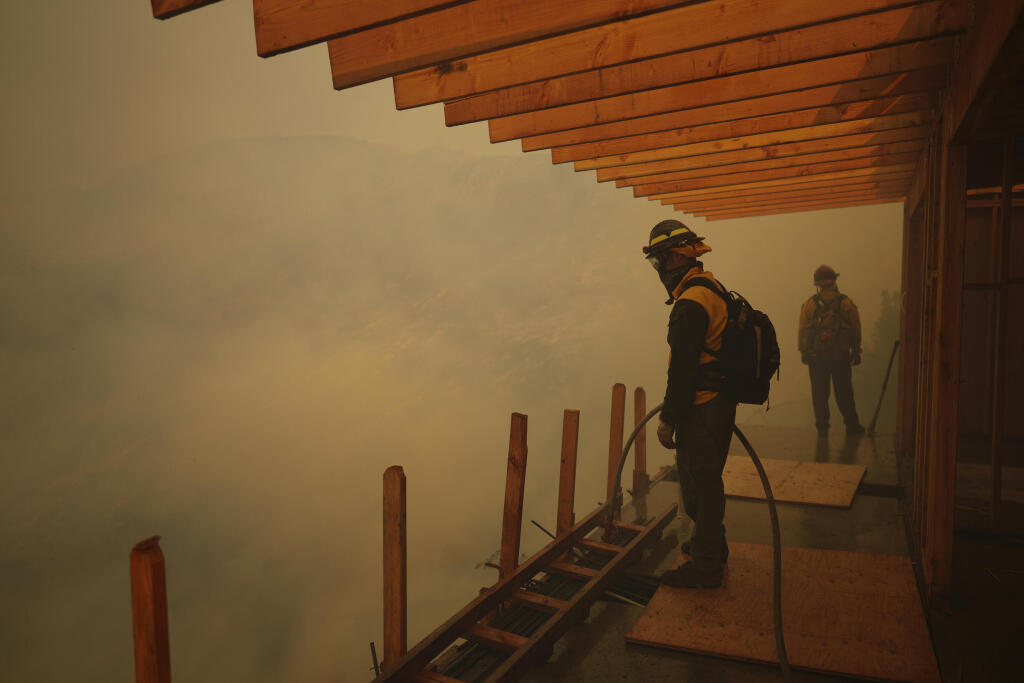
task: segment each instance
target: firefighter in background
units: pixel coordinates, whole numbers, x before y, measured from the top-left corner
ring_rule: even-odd
[[[808,365],[816,426],[820,436],[828,436],[830,415],[828,403],[831,383],[835,390],[836,403],[844,419],[847,435],[861,435],[865,430],[858,419],[853,392],[851,366],[861,364],[861,327],[857,307],[850,298],[838,291],[836,280],[839,274],[826,264],[816,269],[813,276],[818,292],[804,303],[800,312],[798,338],[802,362]]]
[[[657,272],[670,298],[665,303],[673,306],[668,325],[670,356],[665,397],[656,434],[662,445],[675,451],[685,512],[693,522],[692,538],[682,544],[682,550],[691,556],[691,561],[662,575],[662,582],[674,587],[709,588],[720,586],[728,551],[723,523],[726,503],[722,478],[735,421],[736,402],[722,391],[722,377],[716,355],[720,349],[729,314],[724,299],[710,287],[724,294],[726,290],[702,265],[698,258],[712,249],[698,236],[678,220],[664,220],[651,230],[648,246],[642,250]]]

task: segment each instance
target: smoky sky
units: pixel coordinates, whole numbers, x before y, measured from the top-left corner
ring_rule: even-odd
[[[380,640],[380,487],[385,467],[402,464],[408,477],[410,642],[415,642],[497,577],[476,565],[498,546],[510,411],[529,414],[529,452],[525,518],[553,524],[562,409],[582,410],[577,513],[587,512],[604,494],[610,385],[648,388],[648,406],[661,400],[666,362],[664,291],[639,252],[650,226],[672,213],[535,154],[487,144],[483,128],[445,130],[438,110],[395,112],[386,83],[338,94],[330,90],[324,49],[264,61],[254,57],[248,3],[226,2],[166,23],[150,19],[146,2],[38,3],[1,9],[5,91],[0,248],[0,519],[0,666],[14,680],[129,680],[132,661],[127,553],[135,542],[159,533],[167,560],[173,670],[179,680],[362,681],[370,677],[369,640]],[[869,415],[894,331],[883,293],[899,290],[900,204],[710,223],[677,214],[709,239],[708,269],[774,318],[783,348],[783,369],[769,409],[743,409],[742,421],[810,425],[807,379],[795,349],[796,313],[812,291],[811,272],[824,261],[841,272],[840,287],[860,305],[870,362],[858,371],[862,419]],[[546,538],[527,523],[522,550],[532,553]],[[652,470],[671,461],[649,438]]]

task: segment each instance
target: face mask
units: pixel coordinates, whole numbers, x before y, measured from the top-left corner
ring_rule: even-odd
[[[671,270],[657,272],[662,283],[665,287],[666,291],[670,298],[666,302],[666,304],[672,304],[674,301],[672,297],[674,291],[684,277],[695,265],[693,264],[688,264]]]

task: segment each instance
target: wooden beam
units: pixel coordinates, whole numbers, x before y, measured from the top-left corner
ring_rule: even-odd
[[[613,526],[620,529],[635,533],[642,533],[646,527],[638,524],[624,522],[617,520],[613,522]]]
[[[781,198],[776,201],[766,200],[732,204],[724,203],[712,205],[687,204],[683,203],[672,205],[675,210],[694,215],[705,215],[724,212],[733,212],[764,208],[768,206],[790,204],[802,202],[807,203],[819,201],[833,201],[886,198],[892,196],[905,196],[905,189],[896,187],[882,190],[847,193],[837,193],[832,195],[818,196],[810,196],[792,195],[785,198]]]
[[[808,198],[794,197],[772,201],[767,201],[751,205],[735,207],[715,207],[704,209],[696,209],[692,214],[701,216],[708,215],[725,214],[803,206],[826,206],[838,204],[848,204],[871,200],[898,198],[902,199],[906,194],[898,188],[881,192],[862,193],[845,196]]]
[[[159,545],[159,536],[154,536],[135,545],[130,554],[130,571],[136,683],[171,683],[165,561]]]
[[[923,148],[926,141],[922,139],[917,139],[878,145],[873,145],[813,153],[800,154],[718,166],[693,168],[686,170],[653,174],[615,180],[617,188],[649,183],[682,180],[743,172],[796,167],[838,161],[878,157],[909,152],[916,152]]]
[[[813,0],[719,0],[713,3],[698,2],[652,14],[453,61],[440,68],[423,69],[396,77],[394,83],[396,106],[400,109],[456,99],[479,93],[634,61],[776,32],[894,6],[906,0],[854,0],[842,4],[817,2]]]
[[[267,57],[357,31],[363,30],[455,4],[460,0],[389,0],[385,2],[370,2],[359,0],[253,0],[254,25],[258,56]]]
[[[436,672],[427,670],[415,674],[412,678],[413,683],[462,683],[459,679],[452,678]]]
[[[340,89],[482,52],[615,21],[678,5],[685,0],[592,0],[568,3],[545,0],[475,0],[460,3],[434,11],[330,40],[328,46],[334,87]]]
[[[633,493],[634,498],[646,495],[650,487],[650,478],[647,471],[646,454],[646,423],[636,435],[633,446],[634,452]],[[641,387],[637,387],[634,392],[634,428],[641,423],[647,412],[645,390]]]
[[[800,181],[828,179],[827,175],[834,172],[865,171],[887,166],[894,170],[904,170],[916,160],[917,153],[904,153],[862,160],[858,159],[825,163],[787,169],[777,169],[730,174],[687,180],[645,184],[633,186],[634,196],[638,197],[674,191],[681,191],[776,180],[787,178],[793,178]]]
[[[898,394],[897,423],[897,445],[899,457],[906,463],[913,459],[913,418],[918,397],[917,384],[917,368],[921,299],[920,284],[923,280],[923,250],[919,247],[923,242],[923,222],[910,205],[910,191],[905,202],[903,226],[900,309],[900,346],[897,389]]]
[[[701,216],[734,215],[759,213],[766,210],[785,209],[800,207],[824,207],[858,205],[865,202],[877,200],[891,201],[902,200],[905,193],[899,190],[893,190],[882,193],[868,193],[843,197],[810,199],[792,198],[777,201],[739,207],[716,207],[705,209],[696,209],[689,211],[692,215]]]
[[[875,178],[869,177],[843,177],[804,183],[797,185],[779,185],[749,188],[725,188],[725,190],[684,192],[659,196],[659,201],[664,205],[695,199],[703,200],[734,199],[742,199],[746,197],[776,194],[782,192],[828,192],[856,187],[876,187],[882,185],[899,183],[905,185],[909,183],[910,173],[901,174],[889,174]]]
[[[728,199],[720,199],[705,201],[680,202],[673,204],[674,207],[692,214],[699,211],[707,211],[737,209],[767,205],[771,203],[778,203],[798,201],[810,201],[827,200],[854,197],[880,196],[895,193],[905,194],[906,188],[906,183],[900,182],[884,186],[878,186],[859,189],[834,191],[820,191],[816,193],[810,193],[806,191],[786,192]]]
[[[599,570],[589,568],[578,565],[560,561],[556,561],[549,564],[546,571],[586,581],[592,578],[598,574]]]
[[[511,422],[501,542],[500,561],[502,577],[511,576],[518,566],[525,484],[525,475],[527,460],[527,415],[512,412]]]
[[[151,0],[151,8],[154,17],[158,19],[167,19],[172,17],[213,3],[220,0]]]
[[[528,638],[513,633],[478,623],[472,626],[466,633],[468,638],[496,650],[511,653],[526,644]]]
[[[390,671],[407,652],[407,566],[406,479],[402,466],[392,466],[386,469],[383,478],[383,658],[382,669]]]
[[[446,121],[450,124],[494,118],[605,98],[811,60],[818,60],[849,53],[880,49],[894,45],[962,31],[966,24],[967,6],[963,0],[935,0],[919,6],[902,8],[773,34],[768,42],[761,34],[742,40],[628,63],[515,86],[451,101],[445,105]],[[847,4],[819,3],[837,11],[849,11]]]
[[[761,181],[683,191],[679,190],[651,195],[649,199],[655,200],[668,198],[677,199],[712,194],[719,195],[744,192],[748,190],[763,190],[767,188],[791,188],[798,185],[805,187],[817,187],[847,183],[870,181],[882,179],[887,180],[894,180],[898,178],[908,178],[913,170],[913,164],[896,165],[820,174],[812,177],[778,178]]]
[[[551,148],[556,163],[677,144],[772,131],[796,126],[811,125],[935,108],[934,91],[945,84],[945,67],[934,67],[906,73],[876,77],[661,114],[640,117],[522,138],[523,151]],[[911,96],[915,98],[911,104],[905,104]],[[795,123],[790,123],[788,116],[794,117]]]
[[[947,63],[952,59],[955,37],[944,37],[915,43],[766,69],[587,102],[492,119],[489,124],[492,141],[499,141],[644,116],[687,109],[884,75],[911,71]],[[450,117],[446,107],[446,124],[451,125],[481,120],[470,112],[457,120]]]
[[[990,0],[978,4],[978,17],[966,37],[966,48],[951,74],[944,107],[942,138],[944,143],[948,144],[956,139],[970,110],[971,106],[1003,45],[1022,19],[1024,12],[1024,0]]]
[[[852,150],[873,146],[917,141],[926,137],[928,130],[924,125],[878,131],[821,137],[746,147],[721,152],[611,167],[596,170],[598,182],[631,179],[661,173],[698,169],[729,168],[746,163]],[[754,136],[736,139],[758,140]]]
[[[916,153],[923,147],[924,141],[909,141],[907,142],[813,154],[801,155],[708,169],[697,169],[621,180],[616,182],[616,187],[632,187],[644,185],[700,179],[709,179],[746,173],[757,173],[788,170],[796,171],[839,164],[858,162],[883,164],[892,157]]]
[[[581,548],[605,555],[616,555],[622,550],[621,546],[589,539],[582,539],[578,542],[577,546]]]
[[[565,608],[567,604],[565,601],[523,589],[521,589],[511,596],[510,601],[538,610],[549,613],[554,613]]]
[[[858,206],[891,203],[896,203],[902,201],[902,197],[893,197],[895,198],[865,200],[848,203],[840,203],[824,205],[811,205],[795,206],[787,208],[779,208],[765,209],[748,212],[738,212],[730,214],[718,214],[706,216],[706,220],[710,221],[783,214],[841,208],[852,208]]]
[[[566,409],[563,414],[562,439],[557,511],[556,516],[556,535],[561,535],[574,525],[574,498],[578,442],[579,420],[580,411]]]
[[[928,148],[922,151],[915,175],[909,190],[905,208],[909,213],[909,215],[913,215],[924,197],[926,184],[928,175]],[[939,124],[938,120],[931,123],[930,137],[934,137],[936,131]]]
[[[615,482],[618,465],[623,450],[624,440],[625,395],[626,391],[625,385],[617,382],[613,387],[612,393],[609,440],[607,485],[606,500],[611,501],[618,501],[621,494],[621,488],[615,489]],[[617,505],[613,503],[613,509],[617,510]]]
[[[822,110],[811,110],[695,127],[687,130],[679,129],[678,134],[661,133],[637,137],[645,140],[634,142],[632,138],[608,141],[627,144],[604,145],[610,153],[584,156],[585,152],[560,153],[565,147],[552,150],[553,159],[567,160],[571,157],[580,157],[572,160],[579,164],[607,163],[600,160],[630,158],[625,155],[646,155],[663,158],[654,160],[663,161],[674,157],[659,154],[658,150],[671,150],[684,148],[688,145],[704,144],[776,134],[780,141],[773,143],[771,137],[754,138],[776,144],[803,142],[805,146],[831,144],[821,141],[823,137],[838,138],[842,135],[868,134],[873,131],[849,132],[840,128],[826,129],[831,134],[820,137],[808,136],[818,142],[796,139],[796,135],[787,131],[819,131],[822,125],[835,126],[860,122],[875,122],[876,129],[883,124],[879,121],[895,121],[885,117],[896,116],[912,117],[904,120],[909,121],[916,117],[926,122],[932,117],[934,109],[926,104],[934,96],[913,96],[887,110],[879,110],[875,116],[864,115],[835,120],[820,115]],[[738,156],[747,150],[741,149],[726,150],[718,149],[714,152],[734,151]],[[812,151],[824,151],[825,147],[817,147]],[[660,139],[660,144],[652,144],[655,138]],[[603,143],[588,146],[594,148]],[[728,157],[721,158],[730,163]],[[834,145],[844,142],[840,139]]]
[[[872,133],[903,128],[919,128],[927,123],[929,115],[923,111],[905,113],[803,127],[699,143],[695,143],[583,160],[574,162],[574,170],[579,171],[633,165],[729,151],[849,135]],[[668,165],[658,166],[651,165],[644,168],[663,168]]]
[[[1009,326],[1010,316],[1010,270],[1012,257],[1013,207],[1021,204],[1012,198],[1014,173],[1020,170],[1014,168],[1014,141],[1011,133],[1004,138],[1002,165],[1002,183],[998,216],[999,220],[998,230],[993,222],[992,244],[994,248],[995,260],[993,271],[995,288],[994,295],[990,374],[990,430],[991,434],[990,459],[992,470],[990,520],[991,528],[995,531],[1000,529],[1002,518],[1002,455],[1005,426],[1005,405]]]
[[[939,225],[937,299],[933,356],[931,367],[933,394],[930,422],[931,431],[927,487],[928,515],[923,546],[923,561],[930,599],[949,599],[952,581],[954,514],[960,371],[964,247],[965,243],[967,146],[947,147],[943,156],[943,169],[939,195],[940,207]]]

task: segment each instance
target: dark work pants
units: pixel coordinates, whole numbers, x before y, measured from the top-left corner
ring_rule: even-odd
[[[721,571],[722,546],[726,543],[724,526],[725,498],[722,476],[732,437],[732,430],[735,423],[736,403],[722,394],[707,403],[693,406],[676,430],[676,460],[685,512],[693,522],[694,526],[691,542],[691,558],[699,568],[710,571]]]
[[[812,399],[817,429],[823,430],[828,428],[830,416],[829,405],[830,383],[834,388],[837,405],[847,427],[854,427],[860,424],[855,405],[852,383],[852,374],[850,362],[842,359],[832,361],[812,361],[809,365]]]

